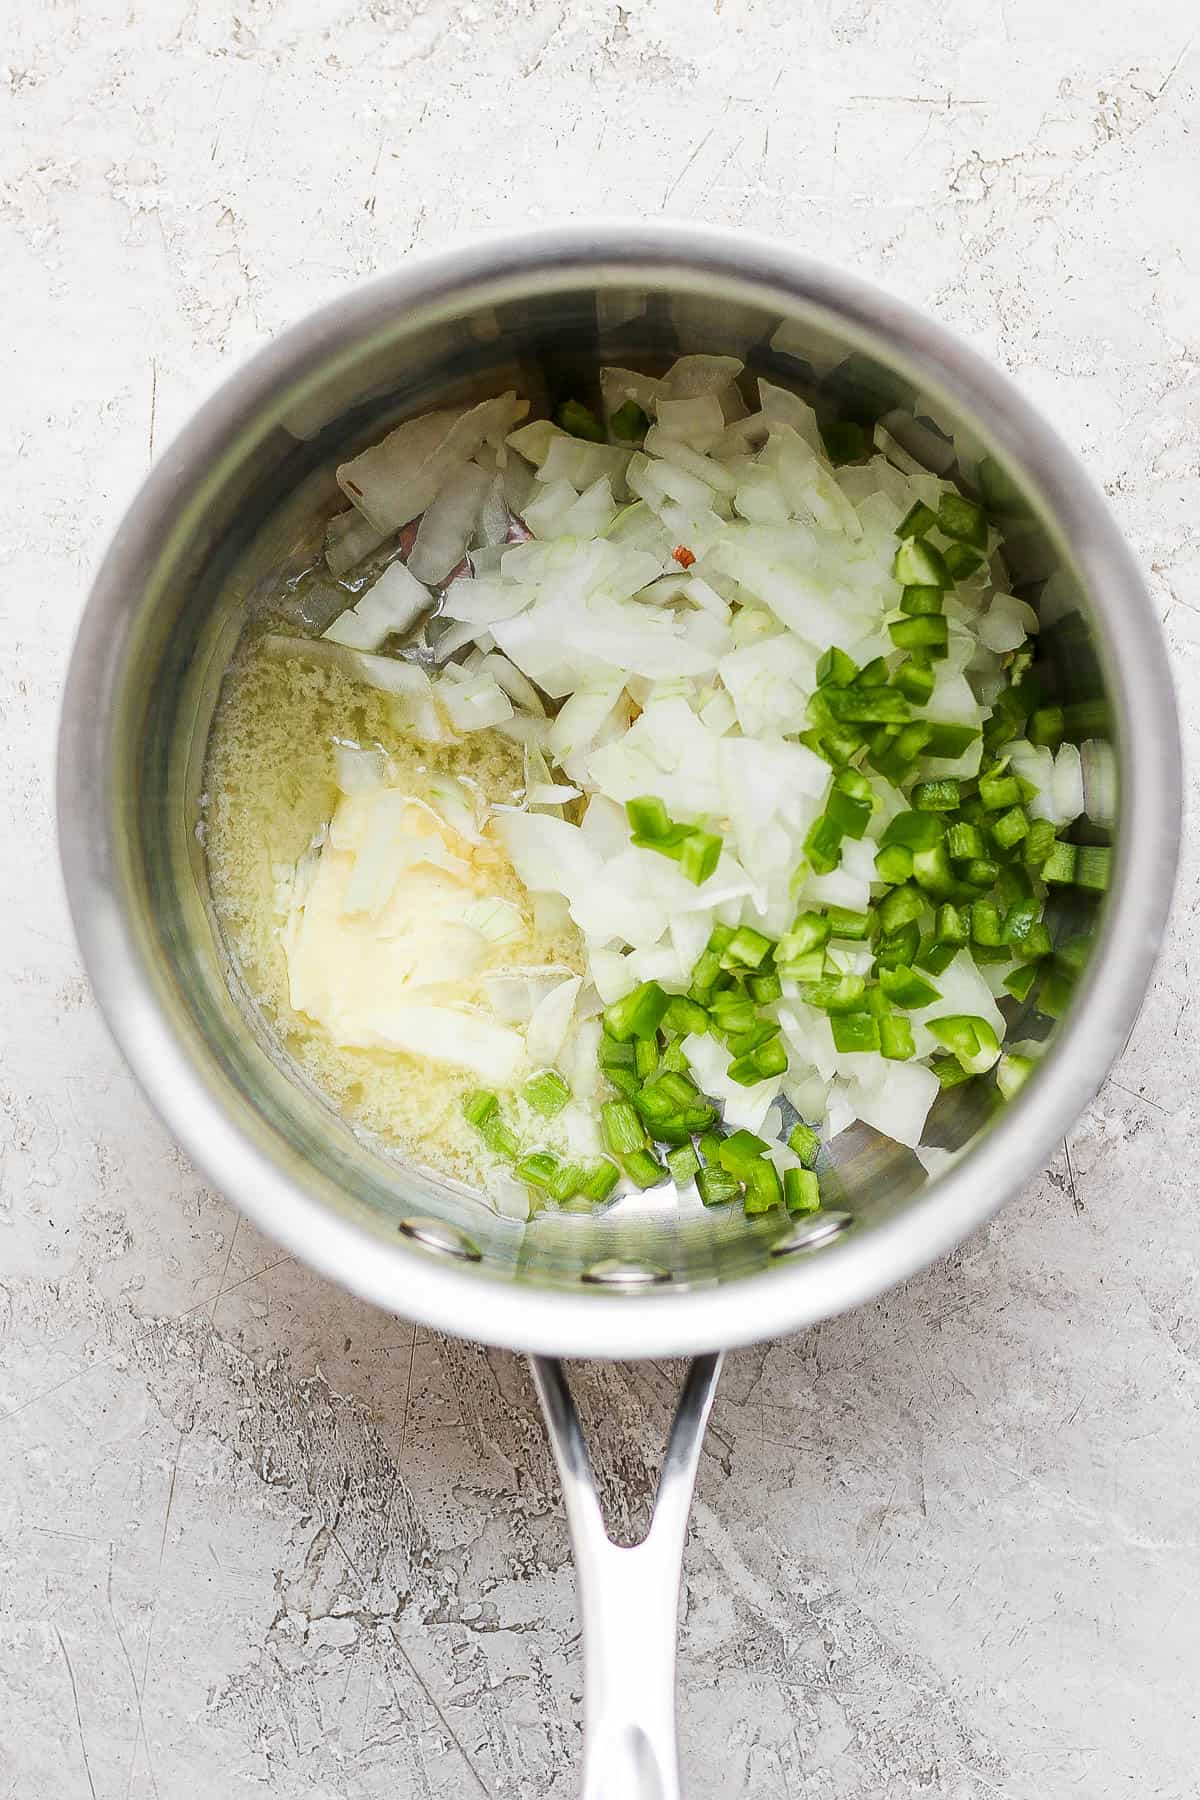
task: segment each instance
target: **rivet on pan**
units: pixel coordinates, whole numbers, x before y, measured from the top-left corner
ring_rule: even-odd
[[[783,1257],[802,1251],[813,1249],[831,1241],[845,1231],[853,1223],[851,1215],[840,1212],[828,1212],[815,1215],[807,1222],[798,1224],[789,1234],[771,1245],[769,1253],[772,1257]]]
[[[475,1242],[456,1226],[436,1218],[426,1217],[410,1217],[399,1221],[398,1230],[426,1248],[448,1256],[471,1261],[481,1261],[481,1252]]]
[[[652,1264],[616,1259],[609,1259],[594,1264],[583,1272],[582,1280],[587,1283],[635,1288],[667,1282],[670,1278],[668,1272]]]

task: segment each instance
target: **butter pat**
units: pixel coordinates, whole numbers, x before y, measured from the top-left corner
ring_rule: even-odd
[[[384,785],[341,797],[322,849],[299,864],[282,936],[292,1006],[323,1027],[337,1044],[348,1048],[396,1050],[465,1069],[494,1085],[509,1085],[522,1075],[527,1059],[524,1035],[495,1018],[479,979],[495,948],[470,920],[491,890],[499,855],[490,844],[468,842],[425,803]]]

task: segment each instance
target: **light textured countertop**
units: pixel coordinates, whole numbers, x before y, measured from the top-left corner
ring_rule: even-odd
[[[1190,0],[1094,0],[1083,10],[1035,0],[574,0],[36,0],[7,14],[0,51],[0,353],[3,357],[0,718],[0,1796],[8,1800],[438,1800],[572,1795],[581,1679],[570,1568],[557,1488],[524,1365],[372,1312],[281,1255],[204,1186],[148,1112],[102,1028],[77,962],[60,892],[52,825],[52,742],[61,674],[90,569],[146,466],[205,394],[271,333],[352,281],[462,229],[620,211],[744,224],[852,266],[929,308],[1008,369],[1101,478],[1147,574],[1171,644],[1189,741],[1200,722],[1200,52]],[[1115,1074],[1042,1177],[957,1255],[860,1314],[731,1360],[700,1474],[682,1637],[682,1733],[694,1800],[746,1794],[761,1800],[1190,1800],[1199,1790],[1200,1332],[1194,847],[1188,845],[1171,936],[1148,1004]],[[640,1365],[586,1377],[614,1492],[644,1500],[678,1373]]]

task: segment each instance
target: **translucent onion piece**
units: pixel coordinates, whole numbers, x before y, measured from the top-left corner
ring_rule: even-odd
[[[512,519],[506,496],[504,474],[494,476],[485,496],[478,523],[478,533],[483,545],[496,546],[506,543]]]
[[[463,922],[481,934],[489,944],[498,945],[519,941],[525,936],[525,924],[520,909],[511,901],[503,897],[495,896],[476,901],[466,908],[463,914]]]
[[[1072,743],[1064,743],[1055,755],[1052,788],[1054,811],[1054,823],[1061,827],[1071,823],[1085,811],[1085,792],[1080,748]]]
[[[1038,630],[1038,620],[1033,608],[1013,595],[995,594],[987,611],[978,620],[976,629],[981,642],[997,654],[1003,654],[1020,648],[1028,634]]]
[[[857,1117],[898,1143],[914,1148],[919,1144],[929,1111],[940,1090],[937,1076],[928,1068],[915,1062],[891,1062],[863,1057],[854,1060],[880,1063],[879,1078],[871,1084],[859,1076],[851,1080],[849,1097]]]
[[[375,583],[359,601],[340,615],[323,634],[323,640],[363,651],[376,650],[390,634],[405,635],[433,602],[429,591],[401,562],[393,562],[385,568]]]
[[[539,1003],[549,991],[571,977],[573,971],[562,963],[530,966],[512,966],[486,971],[482,977],[482,984],[491,1009],[504,1023],[523,1027],[527,1025]]]
[[[337,468],[337,479],[344,492],[377,531],[388,532],[423,513],[432,504],[450,472],[470,459],[486,439],[503,436],[528,409],[528,403],[510,392],[461,412],[437,411],[403,423],[379,443]]]
[[[629,449],[604,446],[561,434],[551,445],[546,459],[539,473],[539,479],[543,481],[566,478],[581,492],[603,477],[610,481],[614,494],[626,495],[625,472],[632,453]]]
[[[353,506],[331,519],[326,530],[324,549],[326,563],[332,574],[341,577],[379,547],[391,533],[387,530],[379,530]]]
[[[788,426],[802,438],[816,455],[823,456],[824,451],[816,416],[812,408],[796,394],[760,378],[758,382],[759,401],[762,417],[772,425],[782,424]]]
[[[957,454],[954,444],[928,426],[923,424],[912,414],[901,409],[895,409],[883,415],[880,423],[895,444],[899,445],[915,462],[917,472],[927,471],[943,477],[953,464]]]
[[[438,697],[453,727],[459,732],[468,733],[500,724],[513,718],[513,706],[508,696],[490,675],[481,674],[460,682],[443,678],[438,689]]]
[[[545,717],[545,709],[538,691],[523,673],[505,657],[494,652],[484,658],[480,666],[482,671],[490,675],[516,705],[538,717]]]
[[[600,370],[600,387],[604,412],[608,418],[629,400],[633,400],[648,417],[653,417],[655,403],[660,386],[659,379],[619,367],[605,367]]]
[[[527,1053],[534,1067],[553,1065],[558,1060],[571,1025],[576,999],[583,983],[580,976],[572,976],[548,992],[534,1010],[526,1032]]]
[[[443,582],[460,561],[473,534],[486,496],[491,486],[489,474],[469,461],[449,474],[423,515],[407,565],[417,579],[433,585]]]
[[[335,741],[334,748],[335,777],[340,791],[347,795],[369,792],[386,784],[389,762],[387,755],[380,747],[367,748]]]
[[[657,385],[656,400],[680,401],[719,393],[735,382],[745,366],[740,360],[727,356],[700,354],[690,354],[678,358]]]
[[[503,579],[498,569],[496,574],[454,584],[445,594],[440,615],[447,619],[467,622],[483,627],[515,615],[532,603],[534,590]]]
[[[652,426],[646,435],[643,448],[647,455],[663,459],[726,497],[732,497],[737,487],[737,477],[727,466],[673,438],[659,426]]]
[[[726,422],[720,398],[716,393],[676,399],[668,398],[661,390],[656,400],[656,414],[659,430],[669,437],[684,440],[696,446],[706,446],[716,442],[724,431]]]

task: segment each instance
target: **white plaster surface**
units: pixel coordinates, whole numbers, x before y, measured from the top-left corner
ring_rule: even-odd
[[[59,889],[52,823],[52,741],[61,675],[90,569],[149,462],[198,402],[254,345],[348,283],[462,229],[620,211],[746,224],[851,265],[932,309],[1008,369],[1101,478],[1148,575],[1175,662],[1189,742],[1200,724],[1200,57],[1193,0],[633,0],[239,0],[12,0],[0,34],[0,768],[0,1795],[5,1800],[431,1800],[572,1795],[581,1677],[566,1540],[553,1472],[523,1365],[369,1311],[283,1256],[202,1184],[151,1116],[106,1037],[80,971]],[[694,1799],[1191,1800],[1200,1790],[1200,1343],[1195,852],[1189,840],[1173,926],[1147,1008],[1113,1077],[1040,1179],[957,1255],[859,1315],[731,1360],[701,1470],[682,1633],[682,1735]],[[584,1382],[619,1510],[643,1502],[675,1386],[670,1367],[595,1371]]]

